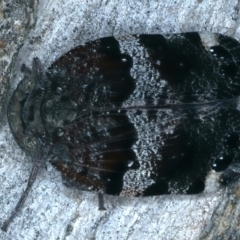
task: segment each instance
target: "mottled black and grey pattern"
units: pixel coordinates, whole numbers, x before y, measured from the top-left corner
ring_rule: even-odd
[[[123,37],[109,37],[96,40],[75,48],[58,59],[43,74],[40,60],[36,58],[33,62],[33,75],[26,70],[26,76],[19,84],[10,101],[8,109],[8,120],[14,136],[19,146],[36,157],[36,164],[48,160],[63,174],[63,181],[66,185],[113,195],[132,196],[149,196],[163,194],[191,194],[209,190],[218,184],[219,176],[222,183],[230,182],[233,169],[237,169],[240,162],[239,136],[240,130],[239,94],[240,90],[240,44],[230,37],[207,32],[199,33],[198,32],[168,35],[135,35]],[[25,193],[25,198],[36,176],[31,174],[29,188]],[[232,178],[236,179],[236,170]],[[218,174],[222,171],[225,171],[223,175]]]

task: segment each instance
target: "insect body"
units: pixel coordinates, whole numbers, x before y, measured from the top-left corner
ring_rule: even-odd
[[[239,145],[240,123],[239,101],[240,89],[240,44],[232,38],[218,34],[193,32],[169,35],[136,35],[124,37],[108,37],[89,42],[70,51],[55,61],[44,74],[39,58],[34,58],[31,75],[25,67],[26,75],[14,92],[8,107],[8,118],[11,129],[18,145],[34,156],[34,164],[27,188],[12,215],[4,224],[2,229],[6,230],[9,224],[21,207],[33,183],[40,165],[47,160],[63,174],[63,183],[80,189],[121,196],[148,196],[164,194],[192,194],[204,191],[210,171],[223,171],[220,181],[224,184],[237,176],[239,171],[240,153]]]

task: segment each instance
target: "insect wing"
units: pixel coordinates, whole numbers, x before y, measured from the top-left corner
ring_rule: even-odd
[[[53,164],[65,174],[69,185],[79,185],[83,188],[100,191],[111,194],[136,196],[143,195],[153,195],[171,193],[197,193],[204,190],[206,177],[210,169],[223,170],[231,163],[238,160],[239,122],[239,113],[236,109],[239,90],[239,53],[235,50],[240,47],[238,42],[231,38],[217,34],[205,33],[185,33],[172,35],[142,35],[119,38],[110,37],[97,40],[75,48],[57,60],[49,69],[47,75],[52,82],[52,96],[45,105],[45,120],[53,139]],[[61,113],[52,107],[48,109],[46,105],[55,106],[60,99],[60,106],[56,107]]]

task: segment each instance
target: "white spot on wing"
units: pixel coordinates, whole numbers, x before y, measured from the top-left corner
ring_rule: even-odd
[[[215,33],[204,31],[206,32],[199,32],[199,35],[201,39],[203,45],[206,49],[207,50],[212,47],[215,46],[219,45],[219,42],[216,34]]]
[[[219,190],[220,189],[220,185],[219,181],[221,174],[221,172],[216,172],[213,170],[211,170],[208,174],[206,178],[205,184],[205,188],[204,192],[207,193],[215,192]]]

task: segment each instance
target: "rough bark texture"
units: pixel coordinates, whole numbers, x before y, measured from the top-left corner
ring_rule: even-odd
[[[21,0],[17,1],[9,0],[1,0],[0,5],[0,79],[1,83],[0,94],[1,108],[0,151],[0,224],[4,221],[10,214],[25,187],[31,167],[31,159],[22,152],[14,141],[6,120],[6,103],[13,90],[21,78],[20,66],[24,63],[30,67],[33,56],[38,56],[47,68],[55,59],[74,47],[86,41],[105,36],[147,33],[167,33],[205,30],[227,34],[240,40],[239,17],[240,1],[234,0],[204,1],[200,0],[192,1],[186,0],[182,1],[106,0],[87,0],[47,1]],[[82,192],[66,188],[62,184],[60,174],[48,165],[40,173],[21,212],[12,223],[7,233],[0,232],[0,239],[140,239],[240,239],[239,219],[240,215],[240,207],[239,200],[240,192],[239,183],[212,194],[204,194],[193,196],[163,196],[147,198],[124,198],[105,196],[106,211],[98,211],[97,202],[97,197],[94,193]]]

